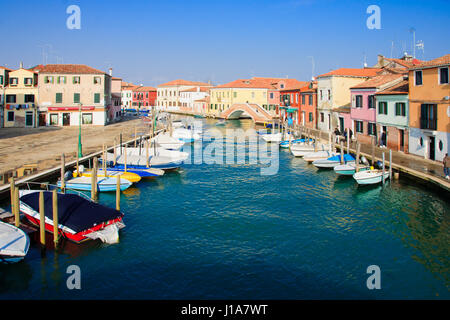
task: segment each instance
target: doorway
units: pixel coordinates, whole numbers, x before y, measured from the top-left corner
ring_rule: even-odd
[[[399,145],[399,151],[400,151],[404,152],[404,148],[405,136],[404,138],[405,131],[403,129],[399,129],[399,140],[400,138]]]
[[[32,127],[33,125],[33,112],[31,111],[27,111],[25,115],[25,126],[28,127]]]
[[[431,160],[435,160],[435,137],[429,137],[429,159]]]
[[[339,128],[341,133],[343,134],[345,130],[344,125],[344,119],[343,117],[339,117],[339,124],[340,128]]]
[[[42,126],[46,126],[46,113],[39,113],[39,124],[40,128]]]
[[[69,126],[70,124],[70,113],[63,113],[63,126]]]

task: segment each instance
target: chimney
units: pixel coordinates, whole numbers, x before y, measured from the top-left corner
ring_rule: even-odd
[[[22,69],[23,69],[23,62],[20,62],[20,64],[19,68]]]
[[[109,74],[112,78],[112,68],[109,68]]]
[[[379,67],[383,67],[384,65],[384,56],[380,54],[378,54],[378,61],[377,66]]]
[[[200,90],[200,87],[197,87],[197,92],[201,91]]]

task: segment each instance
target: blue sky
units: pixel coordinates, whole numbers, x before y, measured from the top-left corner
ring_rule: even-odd
[[[314,75],[318,75],[339,67],[362,67],[365,58],[369,66],[376,64],[377,54],[398,57],[406,50],[411,53],[413,39],[409,28],[414,27],[416,31],[416,40],[422,40],[426,46],[424,52],[416,50],[417,58],[431,59],[450,53],[450,0],[375,1],[315,0],[236,0],[221,1],[181,0],[161,1],[72,0],[36,1],[23,0],[7,1],[2,0],[0,4],[2,39],[0,47],[0,64],[16,69],[22,60],[26,68],[41,63],[67,63],[86,64],[105,71],[112,66],[114,75],[134,83],[154,86],[175,79],[210,81],[216,84],[253,76],[285,77],[309,80],[312,74],[312,56],[315,63]],[[69,30],[66,26],[67,15],[66,8],[73,3],[81,8],[81,30]],[[381,8],[381,30],[370,30],[366,27],[367,7],[373,4]]]

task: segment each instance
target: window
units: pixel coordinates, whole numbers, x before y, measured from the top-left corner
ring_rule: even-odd
[[[328,90],[328,100],[331,100],[331,90]]]
[[[58,84],[66,84],[66,77],[64,76],[58,76],[57,81]]]
[[[320,99],[323,100],[323,93],[321,89],[320,92]]]
[[[439,84],[448,84],[449,82],[449,68],[447,67],[445,68],[440,68],[439,71]]]
[[[94,93],[94,103],[100,103],[100,93]]]
[[[27,86],[31,86],[33,83],[33,78],[24,78],[24,85]]]
[[[272,93],[270,93],[270,99],[273,99],[274,98],[274,94]]]
[[[439,149],[441,152],[443,149],[443,144],[442,140],[439,140],[439,145],[438,143]]]
[[[422,71],[420,70],[416,71],[415,70],[414,76],[415,74],[415,85],[422,85],[423,83],[422,75]]]
[[[320,113],[321,122],[323,123],[324,121],[324,113]]]
[[[369,109],[374,108],[375,108],[375,99],[374,95],[369,95],[368,98],[368,107]]]
[[[8,111],[7,114],[7,121],[12,122],[14,121],[14,111]]]
[[[284,84],[280,84],[280,88],[283,89],[284,89],[285,85],[284,87]]]
[[[423,104],[421,105],[421,109],[420,128],[422,129],[437,130],[437,105],[435,104]]]
[[[306,98],[305,95],[302,95],[302,103],[304,106]]]
[[[378,106],[379,106],[378,110],[378,114],[382,114],[386,115],[388,114],[387,107],[387,102],[379,102]]]
[[[313,97],[310,93],[310,95],[308,95],[308,101],[309,99],[308,103],[309,105],[313,105]]]
[[[34,96],[33,94],[29,95],[31,94],[25,94],[24,97],[24,102],[27,103],[34,103]]]
[[[100,84],[101,82],[101,77],[95,76],[94,79],[93,83],[96,84]]]
[[[44,83],[47,84],[52,83],[54,82],[53,77],[54,76],[45,76],[44,79]]]
[[[82,124],[92,124],[92,120],[93,114],[91,113],[82,113]]]
[[[295,94],[295,102],[298,103],[298,94]]]
[[[80,84],[80,77],[78,76],[74,76],[73,79],[73,84]]]
[[[3,79],[4,79],[2,74],[1,76],[0,74],[0,85],[3,85]]]
[[[376,134],[376,124],[374,123],[368,123],[368,134],[371,135],[375,136]]]
[[[74,103],[79,103],[80,101],[80,94],[78,93],[74,93]]]
[[[363,133],[363,122],[361,121],[355,121],[355,131],[358,133]]]
[[[398,116],[406,116],[406,107],[405,103],[395,103],[395,115]]]
[[[9,94],[7,95],[6,96],[6,102],[9,103],[16,103],[16,95],[14,94]]]
[[[10,82],[9,80],[10,85],[15,86],[17,86],[18,82],[18,78],[16,77],[10,78]]]
[[[50,114],[50,125],[58,125],[58,115],[57,113],[54,113]]]
[[[309,112],[309,122],[313,122],[313,113],[311,112]]]
[[[355,107],[358,108],[362,108],[362,100],[363,102],[362,97],[363,99],[362,95],[356,95],[355,98]]]
[[[55,103],[62,103],[62,93],[56,93],[55,99]]]

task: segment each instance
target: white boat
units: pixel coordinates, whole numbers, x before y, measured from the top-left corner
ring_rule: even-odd
[[[79,177],[73,178],[65,182],[65,188],[76,190],[85,191],[91,191],[92,187],[92,182],[91,177],[83,176]],[[117,187],[117,178],[107,177],[97,177],[97,188],[99,192],[109,192],[116,191]],[[123,191],[129,188],[132,184],[131,182],[121,177],[120,182],[120,190]],[[61,181],[57,181],[57,185],[61,189]]]
[[[15,263],[21,261],[26,255],[28,251],[30,243],[29,237],[25,232],[18,228],[14,226],[0,221],[0,263]]]
[[[353,175],[356,171],[356,163],[349,163],[345,164],[341,164],[334,167],[334,171],[339,175]],[[362,164],[359,168],[359,171],[365,171],[370,169],[370,167],[363,165]]]
[[[321,159],[313,161],[312,164],[317,167],[320,168],[333,168],[336,166],[341,164],[341,156],[339,153],[338,155],[325,159]],[[350,155],[349,154],[345,154],[343,159],[345,164],[354,163],[355,163],[355,159]]]
[[[320,150],[322,151],[312,152],[311,152],[304,154],[303,159],[308,162],[312,162],[316,160],[323,159],[327,159],[331,157],[335,156],[338,154],[329,151],[327,150]]]
[[[284,134],[280,132],[277,133],[273,133],[261,134],[260,137],[269,143],[276,142],[274,143],[279,143],[283,140],[289,140],[290,133],[286,133]]]
[[[153,147],[149,147],[148,153],[149,157],[163,157],[178,161],[184,161],[189,158],[189,153],[180,151],[170,150],[161,147],[157,148]],[[146,148],[131,147],[126,148],[127,155],[138,156],[146,156],[147,152]],[[120,146],[116,150],[116,155],[121,155]],[[125,148],[122,148],[122,153],[125,152]]]
[[[172,169],[179,168],[188,157],[183,155],[179,156],[174,156],[170,157],[166,156],[149,156],[148,161],[146,155],[135,155],[127,153],[126,160],[124,155],[120,155],[116,156],[116,165],[113,165],[114,159],[114,155],[111,153],[107,153],[107,159],[109,166],[115,169],[124,169],[126,164],[128,170],[146,168],[148,162],[150,168],[154,168],[166,170]],[[169,149],[164,151],[170,151]]]
[[[306,154],[309,153],[314,152],[314,146],[313,144],[299,143],[298,144],[292,145],[290,149],[292,154],[296,157],[302,157]]]
[[[162,133],[151,139],[152,142],[155,142],[158,147],[161,147],[168,150],[180,150],[183,146],[185,143],[176,138],[170,136],[170,134],[166,133]]]
[[[184,128],[178,128],[172,131],[172,137],[177,139],[185,143],[191,143],[200,139],[200,134],[188,129]]]
[[[172,122],[172,126],[175,130],[175,128],[180,128],[184,126],[182,121],[180,120],[173,120]]]
[[[289,140],[285,140],[280,142],[280,147],[283,148],[289,148],[289,145],[291,145],[291,147],[297,144],[304,144],[306,141],[306,139],[302,138],[300,139],[294,139],[290,141]],[[310,138],[310,143],[311,143],[315,140],[311,139]]]
[[[357,172],[353,174],[353,178],[355,179],[358,184],[362,185],[377,184],[381,182],[382,182],[382,177],[383,175],[382,170],[376,169],[369,169],[371,170],[361,171]],[[388,171],[384,173],[384,180],[388,179],[389,177],[389,171]]]

